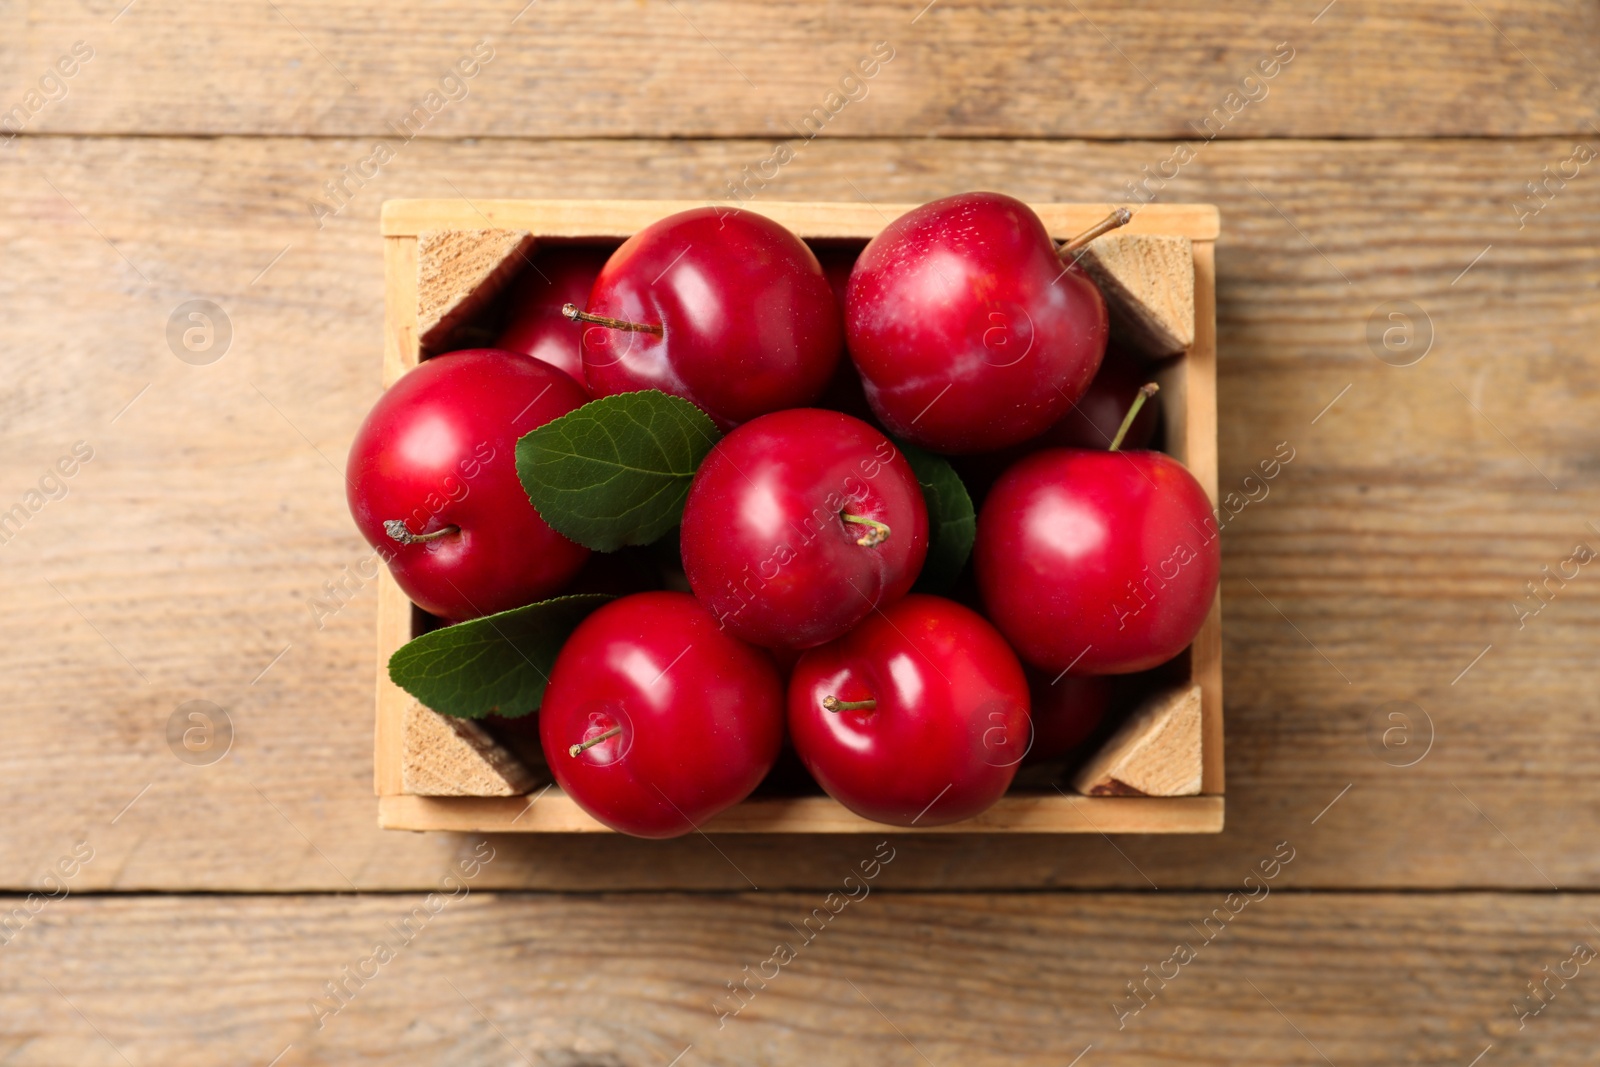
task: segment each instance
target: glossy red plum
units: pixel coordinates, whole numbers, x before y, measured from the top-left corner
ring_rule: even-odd
[[[1193,639],[1213,605],[1220,571],[1220,541],[1210,502],[1196,479],[1175,459],[1157,452],[1049,449],[1024,458],[1004,474],[990,492],[979,515],[974,561],[985,612],[1025,661],[1043,669],[1088,674],[1124,674],[1155,667],[1180,653]]]
[[[585,382],[595,397],[654,388],[692,401],[724,429],[773,411],[812,403],[825,388],[842,354],[842,315],[817,259],[805,244],[779,224],[750,211],[707,207],[682,212],[649,225],[624,242],[604,265],[590,292],[585,312],[644,328],[624,329],[590,322],[580,325]]]
[[[730,633],[764,647],[807,648],[842,635],[877,606],[885,606],[907,593],[920,571],[928,545],[927,514],[919,485],[906,459],[884,435],[862,421],[840,413],[818,409],[791,409],[754,419],[720,441],[698,469],[688,495],[680,532],[684,569],[695,594]]]
[[[1029,739],[1029,694],[1022,667],[999,633],[977,613],[943,598],[914,594],[881,612],[872,614],[846,636],[804,654],[789,680],[788,722],[793,745],[807,769],[828,794],[864,818],[899,826],[938,826],[973,817],[991,806],[1009,788]]]
[[[423,609],[446,620],[459,621],[536,602],[557,592],[582,566],[589,552],[550,529],[530,503],[515,471],[514,447],[519,436],[582,405],[588,399],[576,381],[549,365],[523,354],[478,348],[434,356],[403,376],[380,397],[355,435],[347,465],[347,498],[361,535],[383,556],[400,587]]]
[[[851,276],[845,309],[848,350],[861,374],[869,402],[889,433],[938,452],[968,453],[998,449],[1038,435],[1063,417],[1088,387],[1103,357],[1108,329],[1107,306],[1093,281],[1078,267],[1065,265],[1038,216],[1022,202],[996,193],[967,193],[926,204],[903,215],[875,237],[861,254]]]
[[[673,592],[646,592],[614,601],[593,612],[571,635],[557,658],[539,713],[542,750],[559,786],[585,811],[614,830],[640,837],[668,838],[689,832],[746,797],[774,765],[783,739],[783,682],[768,655],[727,635],[691,595]]]

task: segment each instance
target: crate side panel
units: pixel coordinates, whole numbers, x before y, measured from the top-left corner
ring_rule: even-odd
[[[1217,375],[1214,242],[1195,243],[1196,278],[1195,285],[1196,341],[1186,360],[1188,382],[1187,425],[1187,464],[1216,506],[1219,495],[1218,476],[1216,379]],[[1191,657],[1193,680],[1202,687],[1202,793],[1218,795],[1224,793],[1224,722],[1222,652],[1221,592],[1219,588],[1208,616],[1192,647]]]
[[[622,239],[669,214],[698,207],[728,208],[725,204],[672,200],[390,200],[383,207],[383,233],[387,236],[414,236],[426,230],[502,228],[530,230],[536,237]],[[918,205],[832,202],[797,202],[769,201],[749,208],[808,238],[870,238],[895,219]],[[1138,209],[1126,232],[1180,234],[1201,241],[1217,237],[1218,210],[1210,204],[1159,204]],[[1059,239],[1073,236],[1106,216],[1116,204],[1035,204],[1048,230]]]
[[[1221,797],[1088,797],[1052,794],[1010,794],[975,819],[941,827],[890,827],[856,816],[827,796],[751,799],[704,823],[703,832],[725,834],[961,834],[984,833],[1076,834],[1081,833],[1178,834],[1219,832],[1223,827],[1223,806]],[[561,792],[554,789],[527,797],[491,798],[441,798],[391,795],[380,799],[380,826],[396,830],[501,833],[610,833]]]

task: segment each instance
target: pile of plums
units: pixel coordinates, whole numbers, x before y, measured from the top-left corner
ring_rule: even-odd
[[[553,531],[529,502],[514,467],[516,439],[598,397],[654,389],[692,401],[725,433],[694,473],[679,527],[679,585],[624,594],[587,615],[561,647],[537,713],[541,748],[559,786],[599,821],[646,838],[684,834],[753,792],[788,746],[817,784],[852,812],[889,825],[939,826],[980,814],[1007,790],[1023,759],[1059,758],[1092,733],[1108,701],[1109,677],[1150,670],[1183,653],[1212,608],[1221,562],[1212,505],[1194,477],[1169,455],[1144,449],[1157,431],[1149,367],[1108,345],[1108,306],[1072,251],[1127,213],[1059,246],[1030,207],[1008,196],[977,191],[924,204],[895,220],[861,250],[811,246],[754,211],[699,207],[655,222],[614,249],[544,247],[505,297],[505,327],[491,346],[432,356],[386,391],[360,429],[349,458],[349,504],[361,530],[414,602],[445,622],[461,622],[570,591],[590,552]],[[948,598],[913,591],[935,530],[903,443],[948,458],[981,503],[970,562]]]

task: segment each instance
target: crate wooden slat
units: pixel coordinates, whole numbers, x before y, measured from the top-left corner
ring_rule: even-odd
[[[618,240],[667,215],[703,204],[689,201],[641,200],[398,200],[385,203],[382,218],[386,271],[384,386],[418,364],[417,309],[417,235],[438,230],[525,229],[539,238]],[[1185,797],[1085,796],[1062,791],[1008,793],[992,809],[969,821],[926,831],[941,833],[1212,833],[1223,829],[1224,813],[1220,592],[1189,653],[1191,683],[1201,686],[1202,795]],[[385,569],[379,576],[375,776],[382,828],[421,831],[565,833],[610,832],[553,786],[522,797],[420,796],[405,794],[401,771],[405,711],[411,698],[390,681],[385,667],[392,652],[417,632],[419,616]],[[1125,232],[1183,235],[1194,241],[1196,341],[1188,352],[1164,365],[1159,373],[1168,451],[1188,466],[1215,504],[1217,497],[1217,449],[1214,244],[1220,229],[1219,213],[1212,205],[1176,204],[1141,207]],[[854,815],[829,797],[755,797],[705,823],[703,830],[716,833],[845,834],[886,832],[887,828]],[[751,206],[807,239],[869,239],[914,204],[770,202]],[[1105,216],[1116,204],[1044,204],[1033,206],[1054,237],[1069,238]]]
[[[1094,797],[1053,793],[1009,794],[973,820],[936,827],[891,827],[859,817],[825,795],[777,798],[755,797],[707,821],[701,828],[706,833],[885,834],[924,833],[1208,833],[1222,830],[1223,798],[1219,796],[1163,797]],[[431,797],[395,795],[380,798],[379,825],[386,829],[503,832],[612,833],[553,787],[548,792],[519,797]]]
[[[530,231],[537,237],[621,240],[666,215],[697,207],[729,205],[677,200],[470,200],[413,199],[385,201],[380,230],[385,237],[415,237],[423,231],[498,228]],[[916,205],[857,202],[771,202],[754,203],[749,208],[784,225],[805,239],[867,239]],[[1216,206],[1205,204],[1153,204],[1140,208],[1121,233],[1154,233],[1187,236],[1196,241],[1215,241],[1221,226]],[[1064,239],[1082,232],[1120,204],[1032,204],[1052,235]]]

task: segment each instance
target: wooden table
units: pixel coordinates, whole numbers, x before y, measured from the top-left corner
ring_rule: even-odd
[[[485,5],[82,0],[6,8],[1,155],[5,383],[0,389],[0,572],[4,579],[0,867],[0,1064],[667,1064],[672,1063],[1589,1064],[1600,1041],[1600,980],[1584,965],[1600,942],[1600,671],[1595,652],[1600,572],[1573,561],[1575,545],[1600,546],[1599,144],[1596,5],[1560,2],[1167,4],[544,2]],[[1157,199],[1217,203],[1222,486],[1232,489],[1286,441],[1294,460],[1224,531],[1228,830],[1218,837],[885,838],[894,854],[868,898],[806,925],[877,839],[480,839],[377,831],[370,767],[374,599],[343,499],[342,455],[379,386],[382,200],[395,197],[728,197],[728,182],[763,200],[915,201],[982,186],[1037,200]],[[224,708],[234,733],[226,758],[202,767],[175,758],[168,721],[193,699]],[[181,340],[193,300],[220,306],[232,336]],[[779,940],[800,946],[786,965],[768,963]],[[797,158],[761,169],[785,137]],[[881,40],[875,76],[851,75]],[[1287,854],[1268,884],[1244,879]]]

